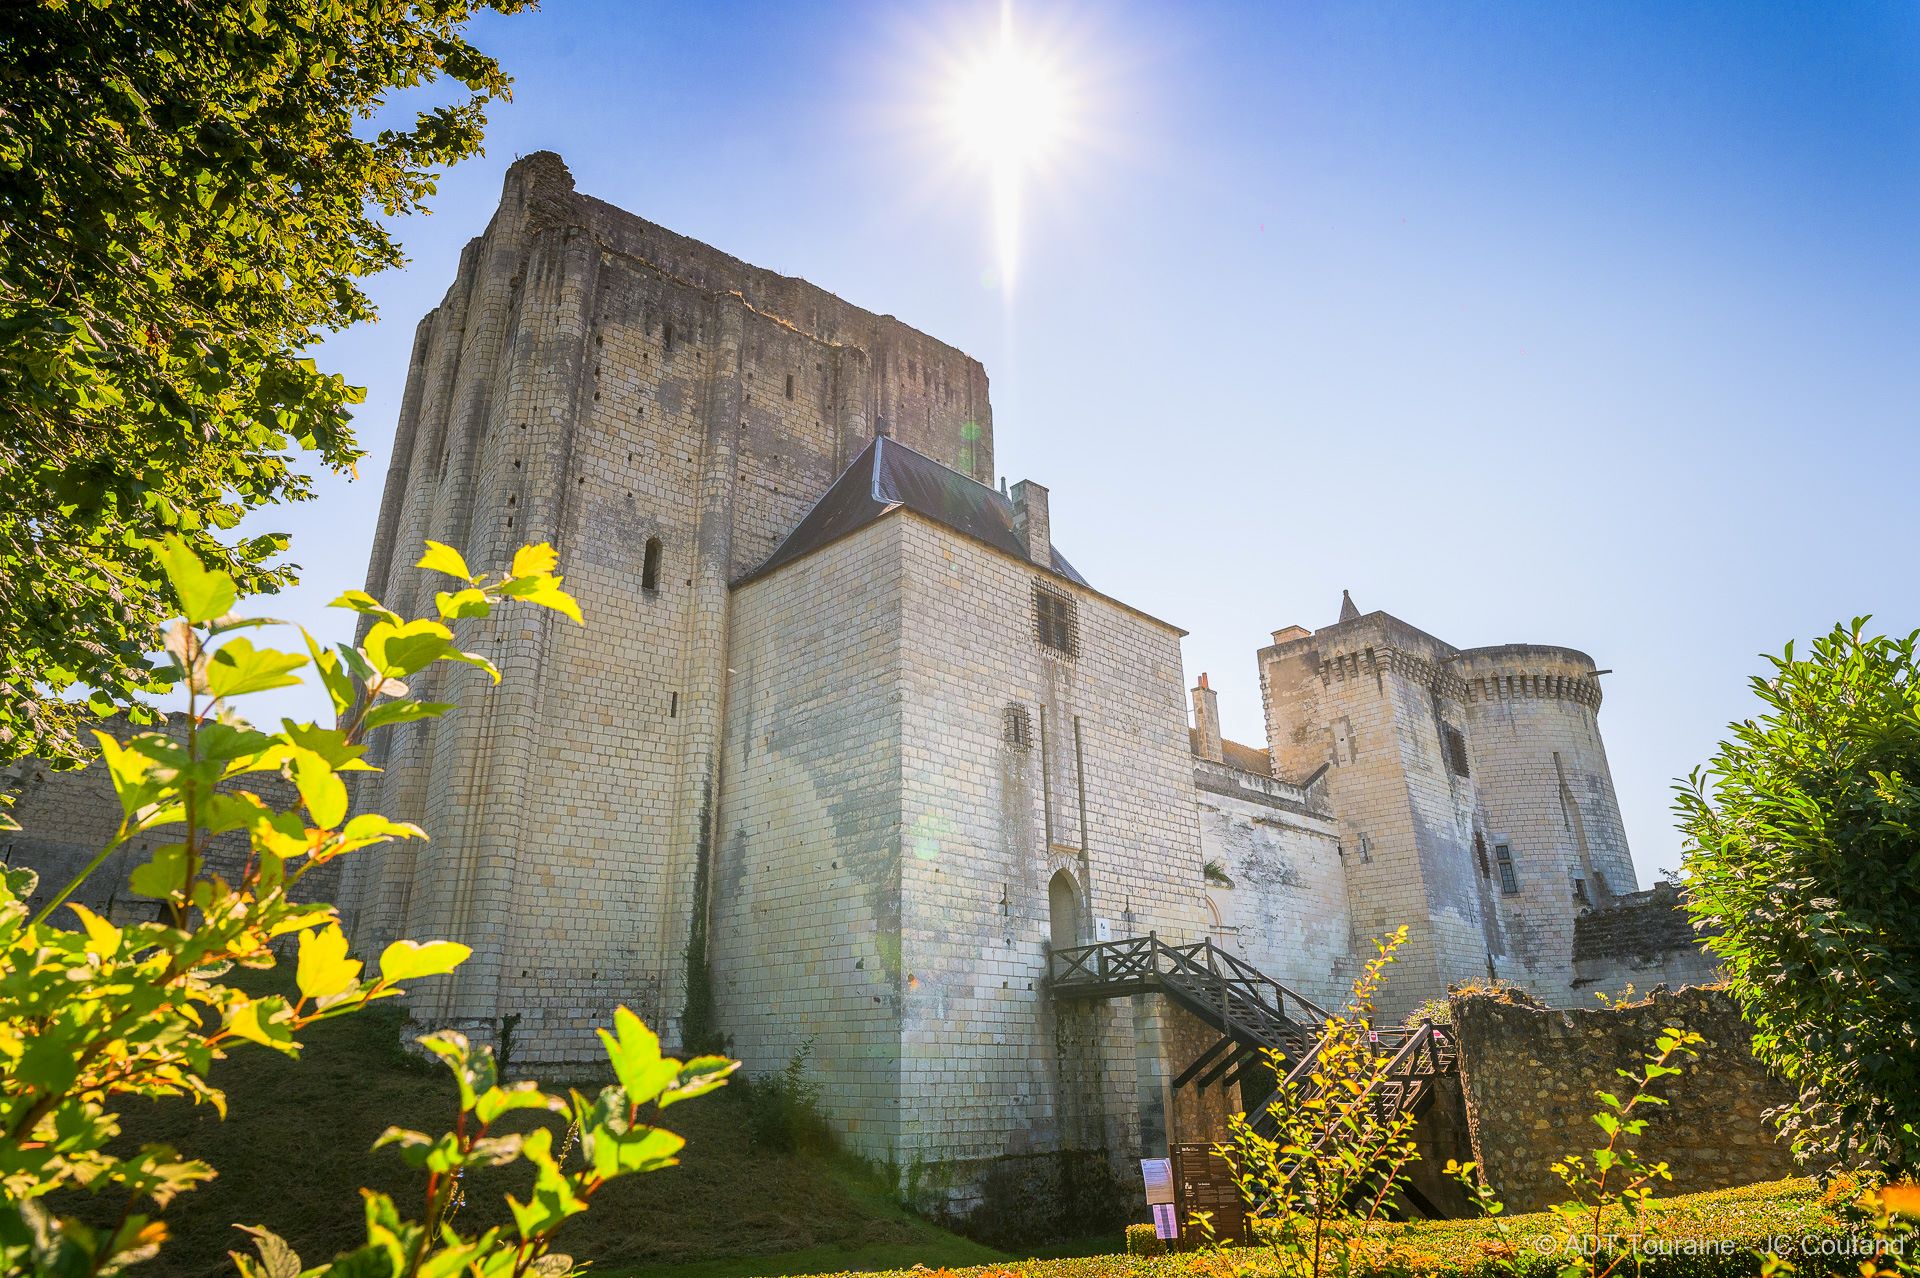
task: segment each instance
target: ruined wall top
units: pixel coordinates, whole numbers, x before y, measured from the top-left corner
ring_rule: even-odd
[[[873,401],[869,420],[874,433],[895,436],[951,467],[986,483],[993,477],[993,432],[986,371],[979,360],[891,316],[867,311],[810,282],[760,267],[576,190],[573,176],[561,156],[542,150],[516,159],[506,174],[500,204],[484,237],[531,237],[556,230],[585,232],[606,252],[631,259],[671,279],[721,298],[734,298],[754,312],[829,346],[858,348],[872,364]]]

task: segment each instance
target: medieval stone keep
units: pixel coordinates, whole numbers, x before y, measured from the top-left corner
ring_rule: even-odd
[[[1146,938],[1264,974],[1300,1006],[1335,1004],[1375,936],[1407,923],[1412,937],[1388,989],[1396,1016],[1464,979],[1509,977],[1549,1003],[1573,1003],[1575,920],[1637,889],[1597,722],[1601,672],[1579,651],[1536,645],[1460,650],[1389,615],[1345,606],[1332,626],[1280,630],[1256,660],[1269,740],[1259,749],[1224,740],[1207,676],[1187,695],[1178,628],[1124,603],[1125,583],[1088,583],[1056,547],[1043,486],[996,487],[987,376],[980,363],[926,335],[577,194],[561,160],[543,152],[514,165],[493,223],[468,248],[447,299],[420,324],[367,584],[401,612],[425,609],[441,583],[413,567],[424,537],[454,544],[476,565],[502,564],[522,542],[551,540],[590,625],[520,611],[466,622],[465,644],[495,655],[505,684],[461,690],[457,713],[388,736],[370,806],[426,825],[434,840],[350,861],[342,897],[362,949],[402,935],[466,940],[473,960],[416,998],[414,1016],[490,1038],[514,1015],[516,1059],[530,1065],[595,1059],[592,1030],[624,1002],[676,1040],[724,1040],[752,1072],[774,1072],[807,1042],[830,1116],[854,1151],[890,1163],[922,1205],[964,1210],[996,1179],[1074,1159],[1108,1169],[1164,1146],[1203,1034],[1193,1011],[1109,972],[1093,998],[1050,995],[1063,950]]]

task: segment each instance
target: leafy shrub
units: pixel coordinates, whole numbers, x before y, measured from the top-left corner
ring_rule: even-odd
[[[1816,640],[1804,659],[1790,645],[1751,686],[1763,706],[1758,717],[1732,725],[1716,756],[1675,789],[1690,888],[1686,904],[1696,923],[1718,934],[1709,941],[1754,1032],[1754,1054],[1800,1088],[1798,1100],[1781,1115],[1798,1153],[1836,1164],[1864,1160],[1894,1171],[1920,1168],[1920,891],[1920,678],[1916,678],[1916,634],[1900,639],[1864,634],[1865,618]]]
[[[1376,946],[1378,952],[1355,979],[1348,1007],[1327,1019],[1305,1077],[1291,1077],[1282,1053],[1268,1051],[1280,1083],[1263,1115],[1274,1134],[1267,1137],[1247,1114],[1232,1117],[1227,1142],[1215,1148],[1228,1165],[1251,1216],[1262,1218],[1256,1235],[1289,1270],[1317,1276],[1338,1264],[1354,1238],[1391,1206],[1407,1167],[1420,1156],[1411,1136],[1417,1117],[1405,1108],[1384,1109],[1379,1103],[1392,1058],[1372,1049],[1373,1001],[1397,947],[1406,941],[1404,925]],[[1196,1222],[1209,1237],[1214,1233],[1209,1212],[1195,1212]]]
[[[332,905],[294,902],[289,892],[316,866],[391,840],[426,837],[418,827],[370,812],[350,816],[345,775],[363,769],[368,732],[445,713],[450,705],[412,700],[405,681],[442,660],[463,663],[500,677],[485,657],[458,649],[450,623],[519,599],[580,619],[547,546],[524,547],[500,578],[475,576],[451,548],[431,542],[419,566],[456,577],[458,588],[438,594],[439,619],[404,620],[359,590],[337,602],[372,619],[362,645],[325,649],[306,635],[303,654],[256,646],[243,632],[269,623],[230,616],[239,589],[231,576],[206,569],[186,543],[174,537],[153,548],[184,615],[169,630],[159,680],[186,691],[185,740],[144,732],[123,743],[97,734],[124,815],[115,836],[75,878],[30,916],[31,870],[7,870],[0,888],[0,1272],[108,1274],[157,1253],[167,1231],[138,1207],[148,1200],[159,1209],[216,1173],[160,1144],[118,1151],[116,1105],[130,1097],[189,1097],[225,1113],[225,1096],[208,1080],[212,1063],[251,1043],[297,1057],[301,1030],[403,992],[400,984],[452,971],[470,952],[458,942],[395,940],[373,969],[352,956]],[[549,1254],[553,1231],[612,1176],[668,1165],[680,1139],[640,1122],[642,1105],[662,1106],[718,1087],[734,1064],[714,1056],[683,1063],[661,1058],[654,1036],[623,1008],[605,1040],[619,1085],[569,1104],[527,1082],[501,1088],[490,1049],[473,1050],[459,1034],[430,1035],[422,1042],[453,1068],[461,1099],[455,1131],[436,1137],[394,1128],[382,1139],[429,1173],[424,1218],[411,1223],[385,1195],[365,1193],[367,1244],[338,1262],[344,1275],[561,1273],[571,1262]],[[178,832],[130,874],[131,891],[159,903],[157,921],[119,926],[74,903],[81,930],[57,927],[51,917],[122,844],[157,831]],[[464,1169],[524,1159],[537,1167],[530,1201],[509,1203],[515,1226],[464,1239],[446,1219]],[[280,732],[259,731],[233,709],[237,697],[301,682],[293,672],[311,667],[330,698],[333,726],[284,721]],[[528,1108],[569,1112],[585,1166],[565,1171],[544,1128],[525,1136],[489,1133],[501,1114]],[[46,1197],[60,1190],[110,1195],[123,1207],[105,1231],[49,1212]],[[244,831],[251,853],[236,883],[209,871],[204,854],[210,836]],[[261,1259],[241,1263],[244,1273],[279,1278],[299,1272],[299,1261],[268,1230],[256,1229]],[[275,968],[289,940],[295,953],[294,993],[255,993],[235,970]],[[247,776],[278,772],[294,785],[299,803],[282,811],[244,787]]]
[[[811,1035],[797,1049],[780,1072],[767,1078],[746,1080],[747,1130],[750,1147],[780,1152],[828,1150],[834,1144],[831,1131],[819,1108],[821,1085],[809,1075],[809,1064],[815,1040]]]

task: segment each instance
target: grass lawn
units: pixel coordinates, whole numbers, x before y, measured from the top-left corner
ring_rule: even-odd
[[[230,1118],[178,1101],[133,1104],[123,1115],[123,1141],[166,1143],[217,1168],[218,1179],[178,1199],[164,1215],[173,1237],[154,1261],[139,1266],[144,1278],[233,1272],[226,1252],[249,1245],[234,1224],[262,1224],[284,1236],[309,1266],[363,1242],[359,1185],[393,1193],[405,1213],[416,1214],[425,1178],[404,1167],[394,1150],[369,1151],[376,1137],[390,1124],[436,1133],[450,1126],[454,1110],[453,1082],[444,1067],[409,1058],[399,1048],[400,1017],[393,1009],[377,1008],[311,1029],[301,1062],[261,1049],[245,1049],[215,1067],[214,1080],[229,1094]],[[607,1274],[731,1278],[873,1269],[952,1268],[1002,1263],[1013,1257],[933,1225],[900,1207],[880,1179],[852,1158],[749,1150],[741,1101],[724,1090],[668,1111],[666,1124],[689,1141],[678,1167],[614,1181],[560,1234],[561,1247]],[[458,1222],[468,1232],[507,1218],[500,1196],[510,1190],[525,1197],[526,1168],[514,1166],[474,1177]],[[1115,1235],[1050,1252],[1119,1251],[1124,1241]],[[77,1197],[59,1203],[59,1210],[93,1216],[106,1204]]]
[[[880,1271],[902,1278],[931,1269],[988,1274],[1013,1269],[1030,1278],[1177,1278],[1199,1271],[1229,1273],[1227,1258],[1129,1256],[1122,1235],[1080,1240],[1026,1256],[1008,1255],[944,1230],[903,1210],[881,1179],[853,1159],[748,1149],[744,1104],[726,1091],[669,1110],[667,1124],[689,1140],[680,1167],[612,1182],[560,1236],[561,1248],[612,1278],[747,1278]],[[359,1185],[391,1192],[409,1214],[415,1213],[424,1182],[390,1150],[369,1152],[374,1139],[390,1124],[441,1132],[453,1118],[452,1083],[441,1066],[409,1059],[399,1048],[400,1017],[391,1009],[376,1009],[310,1031],[305,1059],[295,1063],[263,1049],[245,1051],[216,1068],[214,1078],[228,1093],[232,1117],[221,1123],[211,1110],[178,1102],[138,1105],[123,1115],[124,1140],[167,1143],[218,1168],[217,1180],[179,1199],[165,1215],[173,1238],[138,1274],[152,1277],[231,1273],[227,1250],[246,1244],[234,1224],[263,1224],[285,1236],[309,1266],[363,1242]],[[1786,1181],[1666,1200],[1658,1209],[1664,1235],[1728,1240],[1732,1249],[1707,1265],[1650,1264],[1644,1274],[1757,1274],[1759,1254],[1769,1236],[1836,1238],[1844,1233],[1834,1204],[1809,1181]],[[1422,1222],[1377,1228],[1355,1274],[1552,1274],[1562,1260],[1535,1252],[1531,1240],[1552,1230],[1544,1215],[1509,1218],[1510,1254],[1487,1221]],[[525,1193],[528,1170],[515,1166],[474,1176],[458,1222],[468,1233],[505,1218],[503,1192]],[[1836,1263],[1801,1263],[1800,1274],[1858,1272],[1852,1257]],[[1233,1252],[1237,1264],[1256,1275],[1274,1268],[1259,1252]],[[59,1209],[93,1215],[107,1204],[68,1200]]]

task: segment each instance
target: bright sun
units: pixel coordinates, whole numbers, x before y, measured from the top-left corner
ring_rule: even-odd
[[[1011,295],[1017,263],[1023,189],[1068,133],[1070,106],[1066,76],[1039,50],[1016,39],[1010,0],[1004,0],[997,40],[975,58],[957,68],[947,103],[948,124],[970,160],[985,171],[990,187],[993,229],[1001,289]]]

